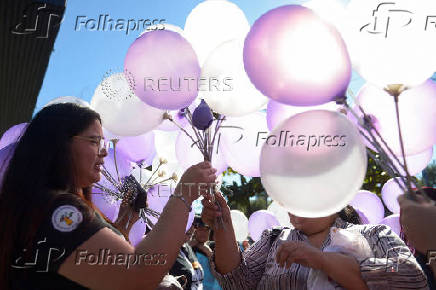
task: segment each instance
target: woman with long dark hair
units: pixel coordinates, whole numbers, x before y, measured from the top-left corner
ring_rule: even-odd
[[[175,260],[185,237],[185,229],[191,204],[199,195],[197,187],[183,185],[195,183],[214,183],[216,170],[206,161],[191,167],[185,172],[176,188],[173,197],[168,202],[158,222],[151,232],[134,248],[114,231],[109,224],[96,216],[96,209],[91,201],[91,186],[100,179],[100,168],[107,153],[107,146],[102,133],[101,121],[99,115],[90,109],[71,104],[56,104],[44,108],[35,116],[16,146],[15,150],[0,186],[0,219],[1,223],[0,242],[0,289],[155,289]]]
[[[312,218],[299,217],[289,213],[290,221],[294,229],[265,230],[261,238],[246,251],[241,253],[236,242],[229,209],[223,197],[218,193],[215,198],[220,204],[221,210],[209,200],[204,199],[202,217],[206,224],[214,226],[215,217],[222,216],[224,223],[224,227],[214,228],[215,248],[212,271],[224,289],[307,289],[311,276],[311,271],[317,271],[326,277],[324,281],[329,284],[328,288],[312,288],[316,289],[399,289],[427,289],[426,279],[421,268],[411,254],[408,248],[390,228],[384,225],[360,225],[357,213],[349,205],[338,213],[326,217]],[[337,247],[333,243],[332,230],[336,237],[338,232],[344,237],[346,247]],[[336,251],[323,251],[331,246]],[[361,250],[366,243],[365,252]]]

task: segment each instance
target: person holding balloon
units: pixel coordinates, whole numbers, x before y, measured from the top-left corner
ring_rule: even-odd
[[[319,270],[326,274],[333,285],[349,289],[394,289],[401,288],[428,289],[424,273],[402,240],[385,225],[362,225],[350,223],[358,221],[355,212],[348,206],[338,213],[326,217],[314,218],[307,218],[299,217],[289,213],[290,220],[295,229],[284,229],[275,237],[271,229],[264,231],[260,240],[255,243],[245,252],[241,253],[237,245],[230,214],[230,210],[221,194],[217,193],[214,198],[220,203],[221,211],[209,198],[202,201],[204,206],[202,217],[205,223],[214,226],[216,217],[222,216],[224,223],[224,227],[214,227],[216,245],[212,265],[212,271],[224,289],[306,289],[310,270]],[[361,258],[348,253],[322,251],[331,243],[331,228],[346,229],[346,233],[352,233],[363,236],[368,243],[373,255]],[[397,271],[386,271],[397,267]]]
[[[202,162],[187,169],[163,211],[157,224],[137,246],[133,247],[95,215],[97,210],[91,201],[91,186],[99,180],[104,158],[107,154],[107,144],[103,136],[100,116],[92,110],[72,104],[56,104],[46,107],[36,114],[16,146],[0,188],[0,219],[2,223],[0,257],[0,289],[155,289],[167,273],[174,262],[185,239],[185,231],[191,204],[200,194],[195,186],[187,187],[186,183],[211,183],[215,181],[215,169],[207,162]]]
[[[422,189],[431,200],[427,201],[416,192],[416,201],[410,199],[404,194],[399,196],[398,199],[400,207],[400,222],[405,235],[405,239],[415,248],[418,261],[422,261],[423,267],[427,274],[430,289],[434,289],[436,285],[436,240],[435,236],[436,228],[436,209],[434,202],[436,199],[436,189],[427,187]]]

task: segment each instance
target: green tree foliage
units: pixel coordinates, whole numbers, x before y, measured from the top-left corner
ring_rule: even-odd
[[[429,165],[428,165],[426,169],[422,171],[422,181],[421,179],[422,185],[429,187],[436,187],[436,162],[434,161]]]

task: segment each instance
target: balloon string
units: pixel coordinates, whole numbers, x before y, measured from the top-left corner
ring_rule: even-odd
[[[114,156],[114,161],[117,177],[119,183],[121,183],[121,181],[119,175],[117,163],[116,156],[116,145],[118,141],[118,139],[113,139],[112,142],[114,146],[113,154]]]
[[[363,115],[364,122],[363,125],[358,121],[358,126],[362,127],[366,133],[373,139],[371,141],[368,136],[359,130],[362,136],[372,145],[376,148],[377,152],[381,158],[378,158],[367,150],[369,154],[374,160],[378,164],[387,171],[389,175],[394,178],[394,180],[405,193],[407,190],[411,192],[412,179],[408,171],[404,153],[403,151],[404,166],[402,163],[389,146],[379,132],[374,126],[369,115],[365,112],[355,99],[352,91],[348,90],[355,103],[357,103],[360,111]],[[392,157],[406,173],[405,181],[401,184],[395,177],[404,178],[391,159]],[[352,110],[344,98],[343,103],[347,110],[349,112],[358,120],[360,119],[356,112]],[[418,184],[413,184],[418,188],[424,199],[431,203],[431,200],[426,193],[422,191],[422,187]],[[407,195],[412,199],[416,200],[415,195]],[[397,111],[397,121],[399,121],[399,111]],[[398,127],[401,137],[401,129],[398,122]],[[403,147],[402,139],[400,136],[400,143]],[[372,132],[375,132],[377,136],[376,138]],[[379,143],[378,140],[382,142],[384,146]],[[386,149],[390,154],[390,155],[386,153]]]
[[[411,178],[408,170],[406,158],[405,153],[404,144],[402,136],[402,133],[400,125],[399,106],[399,94],[395,94],[394,97],[396,113],[396,118],[398,129],[399,138],[400,144],[401,149],[404,163],[404,167],[408,180],[411,180]],[[408,189],[411,190],[410,186],[408,183]]]

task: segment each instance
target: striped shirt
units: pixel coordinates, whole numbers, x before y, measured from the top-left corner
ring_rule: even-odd
[[[366,238],[373,252],[373,256],[365,258],[356,258],[360,266],[362,277],[369,289],[428,289],[425,275],[421,268],[404,242],[386,225],[357,225],[345,222],[339,216],[332,226],[361,234]],[[265,230],[261,238],[246,251],[241,254],[241,264],[229,273],[221,274],[216,271],[214,259],[211,259],[211,271],[224,289],[269,289],[306,289],[306,284],[310,269],[295,263],[288,269],[281,267],[276,263],[275,258],[278,247],[285,241],[308,241],[307,236],[297,229],[283,229],[275,241],[272,241],[272,230]],[[321,248],[327,247],[331,242],[329,233]],[[335,289],[343,289],[337,283]]]

